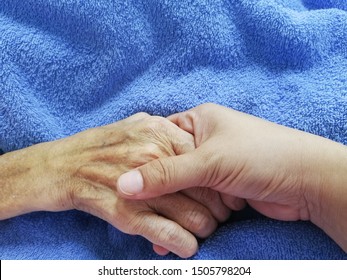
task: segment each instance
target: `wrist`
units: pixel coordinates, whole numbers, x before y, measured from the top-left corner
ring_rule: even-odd
[[[0,156],[0,169],[3,175],[1,180],[0,191],[1,196],[0,199],[0,219],[4,219],[35,211],[55,211],[59,210],[59,200],[57,181],[57,174],[53,173],[49,163],[50,157],[51,143],[42,143],[21,150],[10,152]]]
[[[305,197],[307,202],[309,215],[311,221],[323,230],[347,252],[347,147],[341,144],[319,137],[313,136],[310,148],[307,151],[311,154],[309,162],[307,178],[310,178],[306,185]]]

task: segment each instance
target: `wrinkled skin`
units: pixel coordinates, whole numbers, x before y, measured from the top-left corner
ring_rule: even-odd
[[[156,159],[181,154],[194,149],[193,137],[164,118],[150,116],[144,113],[139,113],[129,118],[113,124],[88,130],[60,140],[40,144],[21,150],[6,154],[0,157],[0,168],[5,174],[1,183],[0,218],[3,219],[38,210],[57,211],[76,209],[90,213],[108,222],[125,233],[141,235],[151,241],[156,252],[163,255],[171,251],[182,257],[189,257],[197,251],[197,242],[195,236],[206,237],[214,231],[218,222],[228,219],[230,211],[223,203],[218,193],[204,188],[195,188],[142,201],[132,201],[120,197],[116,189],[116,181],[121,174]]]

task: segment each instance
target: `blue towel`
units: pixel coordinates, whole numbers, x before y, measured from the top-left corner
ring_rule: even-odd
[[[41,142],[65,137],[86,129],[114,122],[141,111],[163,116],[188,109],[206,102],[218,103],[271,121],[319,135],[347,145],[347,1],[341,0],[167,0],[163,1],[133,0],[115,1],[101,0],[0,0],[0,150],[5,153]],[[99,219],[78,211],[68,211],[57,213],[38,212],[0,221],[0,259],[177,259],[175,255],[160,257],[153,253],[150,243],[142,237],[126,235]],[[248,209],[235,214],[210,237],[200,241],[200,250],[192,259],[347,259],[347,255],[323,232],[309,222],[282,222],[268,219]]]

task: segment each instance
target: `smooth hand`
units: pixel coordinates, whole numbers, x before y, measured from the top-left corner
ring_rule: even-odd
[[[118,181],[118,189],[122,196],[133,199],[143,199],[177,191],[193,186],[204,186],[222,193],[223,202],[234,210],[241,209],[247,203],[260,212],[269,217],[282,220],[310,220],[322,228],[346,250],[347,242],[347,148],[341,144],[307,133],[282,126],[214,104],[205,104],[184,112],[168,117],[176,125],[194,136],[196,149],[185,154],[156,160],[137,169],[122,175]]]

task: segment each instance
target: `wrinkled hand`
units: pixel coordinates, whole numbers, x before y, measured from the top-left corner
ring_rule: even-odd
[[[37,210],[60,211],[70,209],[76,209],[84,211],[101,218],[108,222],[125,233],[142,235],[154,244],[154,250],[160,254],[165,254],[171,251],[183,257],[189,257],[197,251],[197,242],[195,236],[206,237],[214,231],[218,221],[224,221],[229,215],[229,210],[222,202],[218,193],[201,188],[188,189],[183,192],[168,195],[143,201],[132,201],[119,197],[116,188],[116,181],[121,174],[158,158],[182,154],[194,150],[194,144],[192,136],[164,118],[150,116],[144,113],[139,113],[129,118],[107,126],[90,129],[67,138],[52,142],[37,145],[20,151],[24,162],[27,157],[30,163],[23,163],[23,170],[16,173],[26,174],[30,181],[25,184],[15,184],[10,184],[18,188],[7,189],[8,194],[17,194],[17,199],[12,204],[8,202],[7,213],[1,216],[4,218]],[[22,191],[26,188],[25,202],[20,199]],[[15,152],[7,154],[7,158],[20,156]],[[29,184],[31,191],[27,190]]]

